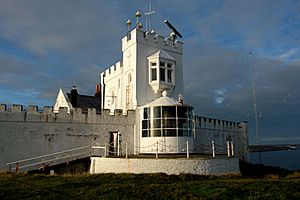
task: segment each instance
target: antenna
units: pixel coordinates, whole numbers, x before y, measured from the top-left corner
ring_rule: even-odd
[[[256,94],[256,90],[255,73],[255,55],[251,52],[249,52],[250,57],[252,57],[251,62],[252,62],[251,65],[252,77],[252,93],[253,103],[253,107],[255,118],[255,125],[256,139],[257,145],[260,145],[260,141],[261,137],[259,127],[259,123],[257,107]]]
[[[163,21],[165,22],[165,23],[172,31],[170,34],[170,38],[174,39],[173,40],[174,43],[175,41],[177,37],[177,36],[181,38],[182,38],[182,36],[175,28],[168,20]]]
[[[151,27],[152,25],[151,20],[151,16],[155,14],[157,11],[156,9],[152,10],[151,5],[151,1],[149,1],[149,10],[143,14],[146,16],[148,16],[146,19],[146,31],[151,31],[152,27]]]

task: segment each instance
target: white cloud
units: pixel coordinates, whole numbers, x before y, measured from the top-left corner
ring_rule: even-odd
[[[272,57],[274,59],[278,59],[283,61],[287,61],[298,52],[296,48],[292,48],[294,49],[291,49],[279,55]]]
[[[252,125],[253,116],[250,63],[247,59],[249,51],[255,52],[257,56],[256,71],[257,101],[259,112],[264,112],[262,126],[279,119],[279,123],[268,125],[274,132],[285,132],[285,125],[280,119],[284,118],[293,121],[288,125],[297,130],[295,119],[299,120],[300,93],[298,88],[300,72],[299,49],[300,24],[297,15],[290,19],[288,31],[284,19],[292,13],[300,13],[299,3],[292,7],[288,1],[266,1],[256,0],[252,1],[192,0],[187,1],[175,0],[169,0],[163,1],[153,0],[151,5],[159,11],[153,18],[153,26],[158,33],[165,35],[169,34],[169,29],[163,24],[163,19],[169,19],[183,35],[184,49],[184,64],[185,98],[186,102],[194,106],[197,114],[232,120],[247,120]],[[147,2],[138,0],[122,1],[103,0],[99,1],[70,1],[53,0],[49,1],[31,0],[24,1],[10,0],[2,0],[0,8],[0,102],[9,98],[17,98],[13,94],[7,95],[8,91],[16,91],[18,99],[23,92],[41,100],[47,99],[51,105],[57,91],[61,87],[69,90],[72,85],[77,85],[81,92],[87,94],[93,94],[95,84],[99,79],[98,75],[103,69],[117,61],[121,56],[120,40],[127,32],[126,22],[128,18],[135,22],[134,15],[135,11],[139,9],[143,12],[147,9]],[[23,102],[36,102],[27,95],[23,95]],[[283,63],[289,59],[290,63]],[[290,117],[289,113],[295,114]]]

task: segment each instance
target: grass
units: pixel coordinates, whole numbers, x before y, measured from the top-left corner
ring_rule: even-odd
[[[276,167],[269,167],[240,162],[241,175],[212,176],[205,176],[186,174],[177,175],[155,174],[108,174],[90,175],[86,173],[80,174],[74,174],[83,170],[88,170],[87,166],[77,163],[67,167],[60,166],[54,170],[62,174],[52,176],[41,174],[36,174],[38,171],[27,174],[0,173],[0,199],[82,199],[80,200],[89,199],[300,199],[300,172],[293,172]],[[73,174],[63,174],[63,171]],[[48,168],[47,174],[50,173]]]
[[[16,175],[9,173],[0,173],[0,199],[82,199],[177,199],[300,199],[300,172],[295,172],[283,177],[279,174],[267,175],[264,177],[255,178],[248,176],[235,175],[219,176],[202,176],[186,174],[179,175],[151,174],[107,174],[91,175],[87,174],[73,175],[58,175],[52,176],[40,174],[31,175],[27,174],[22,174]]]

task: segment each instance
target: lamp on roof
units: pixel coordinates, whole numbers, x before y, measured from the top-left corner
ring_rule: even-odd
[[[137,11],[135,15],[136,17],[136,26],[138,29],[142,29],[143,27],[142,23],[140,22],[140,18],[142,15],[140,11]]]

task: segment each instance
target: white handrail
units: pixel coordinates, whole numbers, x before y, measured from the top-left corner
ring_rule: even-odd
[[[18,163],[25,162],[29,161],[43,158],[52,156],[65,153],[74,151],[83,149],[87,148],[91,148],[91,146],[83,146],[85,147],[80,147],[67,150],[54,153],[50,154],[46,154],[41,156],[34,157],[26,159],[15,161],[7,163],[6,164],[7,166],[10,165]]]
[[[55,158],[53,159],[45,160],[38,162],[31,163],[26,165],[19,166],[19,170],[20,169],[32,166],[44,164],[54,161],[56,161],[60,159],[64,159],[71,157],[69,156],[63,156],[65,157],[60,157],[59,159]],[[90,152],[82,152],[84,153],[80,153],[72,154],[72,156],[77,156],[87,154]],[[16,167],[12,168],[12,169],[16,169],[14,168]]]

